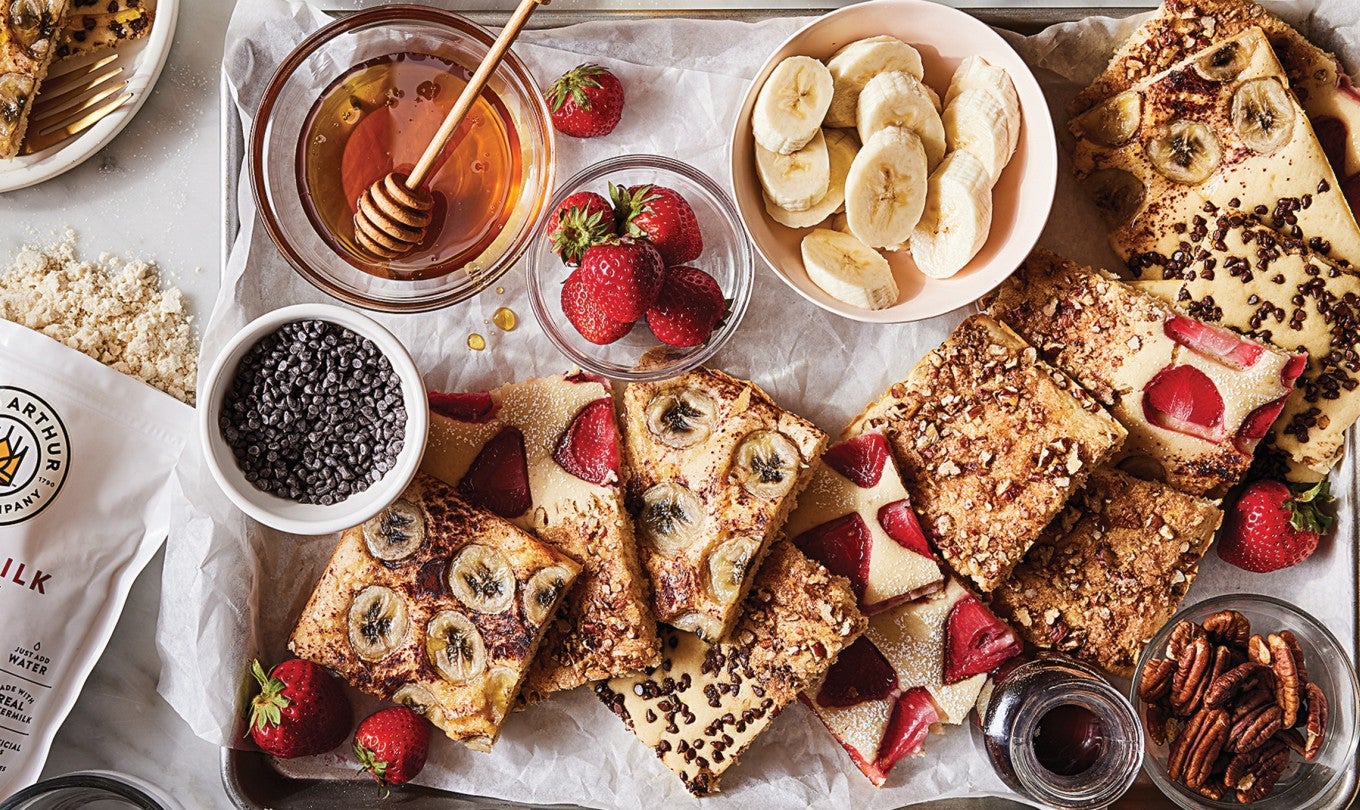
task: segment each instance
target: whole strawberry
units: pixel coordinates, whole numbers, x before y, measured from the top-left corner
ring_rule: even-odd
[[[341,743],[353,724],[353,711],[340,683],[323,668],[309,661],[294,659],[279,664],[267,675],[258,660],[252,662],[251,671],[261,690],[252,700],[248,733],[263,751],[279,758],[291,758],[325,753]]]
[[[726,314],[728,304],[717,281],[709,274],[696,268],[682,266],[667,269],[656,301],[646,312],[648,326],[659,341],[672,346],[681,347],[696,346],[705,342]]]
[[[559,206],[549,219],[546,232],[553,251],[568,264],[577,264],[587,248],[617,233],[612,209],[608,200],[595,192],[581,191],[568,196]]]
[[[692,207],[677,191],[660,186],[646,185],[623,188],[610,183],[609,189],[616,211],[621,235],[649,240],[657,248],[667,267],[683,264],[697,259],[703,251],[702,235]]]
[[[571,273],[562,288],[561,305],[565,316],[578,332],[589,342],[599,345],[605,345],[615,342],[628,334],[634,326],[634,321],[621,322],[615,321],[606,316],[594,298],[591,287],[583,278],[579,268]]]
[[[1295,565],[1308,558],[1316,550],[1320,537],[1330,528],[1333,518],[1322,510],[1332,500],[1325,480],[1307,488],[1291,486],[1278,481],[1262,480],[1249,485],[1226,513],[1217,548],[1218,554],[1224,561],[1248,571],[1264,573]]]
[[[582,256],[578,271],[589,288],[590,297],[608,319],[616,323],[633,322],[642,317],[657,298],[665,270],[661,257],[654,246],[645,241],[624,238],[605,242],[589,247]]]
[[[618,125],[624,105],[624,91],[621,83],[613,73],[595,64],[585,63],[567,72],[551,83],[546,95],[554,127],[560,132],[574,137],[589,138],[608,134]]]
[[[394,706],[377,711],[360,722],[354,735],[353,748],[364,772],[368,773],[382,786],[406,783],[420,773],[427,759],[430,736],[430,723],[406,706]]]

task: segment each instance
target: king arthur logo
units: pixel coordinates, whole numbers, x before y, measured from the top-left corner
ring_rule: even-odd
[[[44,400],[27,390],[11,386],[0,386],[0,525],[14,524],[33,518],[56,498],[66,478],[70,459],[70,442],[66,427],[54,409]]]

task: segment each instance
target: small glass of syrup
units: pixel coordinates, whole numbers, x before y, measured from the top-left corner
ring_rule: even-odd
[[[996,771],[1011,788],[1032,801],[1059,808],[1100,808],[1111,804],[1128,790],[1140,770],[1143,754],[1143,732],[1134,709],[1127,699],[1092,668],[1059,654],[1043,653],[1000,676],[980,712],[985,747]]]

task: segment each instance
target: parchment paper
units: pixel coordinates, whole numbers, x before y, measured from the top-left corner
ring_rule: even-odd
[[[522,801],[608,807],[644,806],[890,808],[951,796],[1003,794],[970,725],[928,738],[926,756],[899,764],[886,788],[875,791],[812,714],[799,704],[790,707],[723,778],[721,795],[699,802],[584,688],[511,717],[494,752],[486,756],[438,739],[419,782],[470,794]],[[247,664],[255,655],[270,663],[286,657],[285,639],[335,542],[335,537],[305,538],[274,533],[248,521],[217,490],[195,445],[181,460],[157,637],[163,661],[160,691],[201,737],[221,745],[241,745],[240,701]],[[607,139],[558,141],[559,178],[614,153],[654,152],[688,161],[726,186],[728,134],[748,83],[770,50],[807,20],[780,19],[757,23],[664,20],[596,23],[522,35],[516,50],[542,83],[588,58],[616,71],[627,87],[628,105],[620,127]],[[873,327],[838,318],[805,302],[762,265],[749,314],[713,365],[758,381],[776,400],[833,433],[951,332],[965,311],[917,324]],[[567,366],[532,320],[521,265],[502,280],[503,291],[424,316],[376,316],[409,346],[430,387],[444,390],[483,389],[509,380],[562,371]],[[1255,576],[1227,566],[1210,553],[1189,599],[1234,592],[1264,592],[1288,599],[1316,615],[1352,649],[1354,641],[1355,466],[1348,460],[1334,476],[1343,517],[1337,533],[1308,562],[1282,573]],[[289,269],[259,224],[246,177],[237,193],[244,223],[223,276],[221,294],[204,332],[204,369],[235,330],[271,308],[326,298]],[[238,3],[228,34],[224,67],[248,131],[262,89],[287,50],[329,19],[312,6],[278,0]],[[1093,18],[1011,41],[1037,69],[1059,123],[1067,100],[1099,70],[1116,43],[1135,23]],[[1062,166],[1055,212],[1041,243],[1080,260],[1112,262],[1093,211]],[[1360,7],[1342,1],[1293,3],[1280,11],[1360,66]],[[289,773],[350,778],[355,767],[342,748],[324,757],[286,763]],[[501,304],[521,314],[521,327],[503,334],[487,321]],[[471,353],[464,342],[474,330],[488,337],[487,351]],[[356,702],[360,713],[377,704]]]

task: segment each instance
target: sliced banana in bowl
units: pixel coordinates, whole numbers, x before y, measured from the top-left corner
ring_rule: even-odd
[[[900,127],[911,131],[919,137],[925,150],[928,168],[933,170],[943,158],[945,151],[945,133],[941,116],[936,106],[939,97],[932,98],[931,92],[923,82],[907,73],[893,71],[879,74],[865,85],[859,97],[857,123],[857,129],[861,142],[867,142],[876,133],[888,127]]]
[[[900,71],[919,79],[924,77],[924,69],[919,50],[894,36],[878,35],[850,43],[832,55],[826,64],[834,80],[834,92],[824,123],[831,127],[855,127],[860,92],[872,78],[884,72]]]
[[[899,291],[888,260],[879,252],[865,245],[850,233],[829,229],[817,229],[803,238],[801,248],[804,265],[810,279],[828,295],[847,304],[871,310],[883,309],[897,303]]]
[[[755,161],[761,184],[767,196],[778,206],[793,212],[807,211],[827,194],[830,182],[830,169],[829,154],[825,137],[820,129],[803,148],[788,155],[769,150],[757,143],[755,147]]]
[[[781,154],[790,154],[801,149],[810,142],[820,129],[832,99],[833,81],[831,73],[821,61],[805,56],[794,56],[783,60],[767,78],[759,93],[752,114],[752,126],[756,142],[769,151]]]
[[[890,125],[879,131],[864,144],[853,161],[846,178],[846,215],[851,232],[862,242],[871,247],[895,248],[908,240],[920,218],[924,207],[928,174],[926,153],[920,138],[913,131]]]
[[[817,226],[833,215],[844,209],[847,176],[851,165],[860,148],[859,142],[851,130],[827,129],[824,134],[829,160],[829,181],[826,193],[810,207],[802,211],[790,211],[778,205],[769,195],[765,193],[766,211],[777,223],[792,228],[807,228]]]
[[[1000,283],[1033,247],[1047,220],[1057,182],[1058,151],[1048,104],[1032,71],[1006,41],[972,15],[928,0],[865,0],[825,14],[788,38],[765,61],[736,118],[731,141],[732,182],[736,201],[754,246],[777,275],[815,305],[856,321],[896,324],[940,315],[977,299]],[[787,168],[758,149],[779,146],[763,113],[758,133],[754,111],[763,96],[777,97],[780,88],[815,112],[821,97],[810,77],[822,75],[807,59],[821,59],[832,79],[832,96],[819,127],[826,154],[825,188],[821,187],[821,151],[810,140]],[[1275,148],[1278,129],[1269,118],[1269,87],[1243,94],[1239,128],[1259,127],[1260,149]],[[1087,121],[1111,140],[1127,139],[1139,125],[1140,99],[1133,95],[1108,117]],[[967,152],[937,177],[937,192],[928,200],[931,179],[952,152]],[[858,147],[840,180],[851,143],[835,133],[852,133]],[[790,77],[807,70],[804,91]],[[801,130],[796,142],[811,128],[800,119]]]
[[[950,278],[966,267],[986,243],[991,228],[993,209],[991,189],[993,180],[984,166],[971,152],[961,150],[950,153],[929,179],[924,213],[911,238],[912,256],[919,270],[929,278],[940,279]]]

